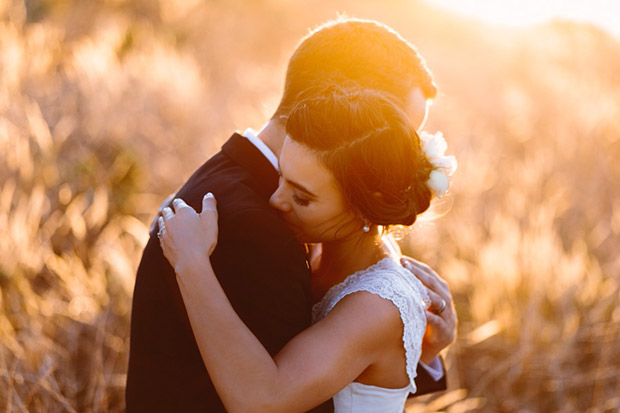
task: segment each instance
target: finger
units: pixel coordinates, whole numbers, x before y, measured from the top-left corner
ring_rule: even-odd
[[[184,208],[188,208],[193,210],[183,199],[179,198],[175,198],[172,202],[173,207],[174,205],[175,212],[179,213],[178,212],[179,210]]]
[[[403,266],[409,265],[418,267],[430,269],[430,267],[424,263],[420,261],[414,259],[414,258],[406,256],[402,256],[400,261]]]
[[[165,256],[166,251],[166,247],[167,237],[166,238],[167,233],[164,225],[162,228],[160,225],[160,229],[158,233],[158,238],[160,246]],[[162,219],[161,216],[160,219]]]
[[[438,274],[433,268],[426,264],[422,262],[406,256],[402,256],[401,259],[401,264],[406,267],[409,266],[417,268],[431,276],[436,278],[440,281],[447,286],[447,282],[441,277]]]
[[[152,221],[150,226],[149,228],[149,232],[151,233],[157,229],[157,227],[158,217],[161,215],[164,208],[169,205],[175,194],[173,193],[169,195],[164,199],[164,200],[159,206],[156,214]]]
[[[412,262],[408,260],[404,263],[404,267],[414,274],[425,286],[436,293],[440,295],[447,301],[451,301],[449,290],[447,286],[443,280],[440,281],[439,277],[431,270],[427,267],[422,265],[417,265]]]
[[[216,202],[214,195],[210,192],[208,192],[208,193],[204,195],[202,205],[202,214],[206,211],[217,211]]]
[[[429,308],[430,311],[436,312],[436,310],[440,309],[442,305],[445,301],[441,296],[430,290],[426,290],[430,298],[431,302],[431,304]],[[446,305],[447,307],[447,302]]]
[[[440,316],[435,314],[430,311],[427,311],[426,314],[427,324],[431,326],[432,328],[436,330],[443,329],[445,328],[445,321]]]
[[[456,327],[455,320],[447,320],[431,312],[427,311],[426,313],[427,325],[431,327],[434,336],[440,339],[444,344],[442,348],[448,345],[454,341],[455,337]]]
[[[157,219],[158,231],[158,235],[160,238],[162,234],[165,229],[165,224],[164,220],[162,216],[159,216]]]
[[[402,256],[400,260],[401,264],[404,266],[406,266],[406,264],[421,264],[420,262],[410,257],[406,256]]]
[[[405,268],[411,272],[426,286],[434,291],[439,293],[438,289],[441,289],[441,285],[437,281],[429,269],[417,262],[411,259],[406,260],[401,260],[401,262]]]
[[[174,199],[175,195],[175,193],[170,193],[165,199],[162,204],[162,208],[166,205],[170,203]]]
[[[167,233],[163,217],[159,216],[161,217],[158,217],[157,222],[159,228],[157,234],[158,239],[163,250],[163,248]]]
[[[174,217],[174,213],[170,207],[166,207],[162,210],[162,214],[164,222]]]
[[[161,214],[164,208],[170,205],[172,200],[173,200],[175,194],[174,193],[167,196],[160,206],[158,210],[158,213]]]
[[[416,260],[410,257],[401,257],[401,263],[404,267],[408,268],[417,269],[432,278],[435,278],[437,282],[441,285],[446,289],[449,289],[448,284],[443,278],[438,275],[436,271],[426,264],[422,262]]]
[[[401,257],[401,265],[413,273],[422,273],[431,278],[433,271],[430,267],[425,264],[414,259],[409,257]]]

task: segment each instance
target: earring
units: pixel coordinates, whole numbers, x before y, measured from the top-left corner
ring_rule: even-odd
[[[365,218],[362,219],[363,227],[364,228],[362,228],[365,233],[368,233],[370,230],[370,225],[369,221]]]

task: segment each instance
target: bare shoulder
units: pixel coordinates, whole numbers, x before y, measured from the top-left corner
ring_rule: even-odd
[[[340,324],[346,324],[346,330],[355,329],[358,336],[361,335],[366,338],[369,345],[382,345],[387,341],[391,341],[395,338],[401,338],[403,326],[398,308],[389,300],[372,293],[365,291],[359,291],[347,295],[338,302],[331,311],[326,318],[338,319]]]
[[[367,368],[357,377],[356,381],[381,387],[400,388],[405,386],[410,382],[405,369],[406,361],[403,345],[403,324],[399,310],[393,302],[378,295],[365,291],[359,291],[348,295],[340,300],[328,316],[340,313],[340,319],[339,326],[344,326],[345,334],[356,341],[351,349],[367,356]]]

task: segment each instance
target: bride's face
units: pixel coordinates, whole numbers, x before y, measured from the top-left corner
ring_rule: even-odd
[[[279,164],[281,177],[279,187],[270,199],[270,204],[282,212],[282,216],[294,232],[299,241],[308,243],[325,242],[348,238],[360,231],[362,226],[361,220],[346,206],[346,202],[332,174],[322,163],[313,151],[287,137],[284,142],[279,159]]]

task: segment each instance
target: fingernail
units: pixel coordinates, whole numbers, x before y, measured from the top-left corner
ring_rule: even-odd
[[[209,193],[205,194],[205,198],[212,198],[214,197],[212,193],[211,192],[207,192]]]

